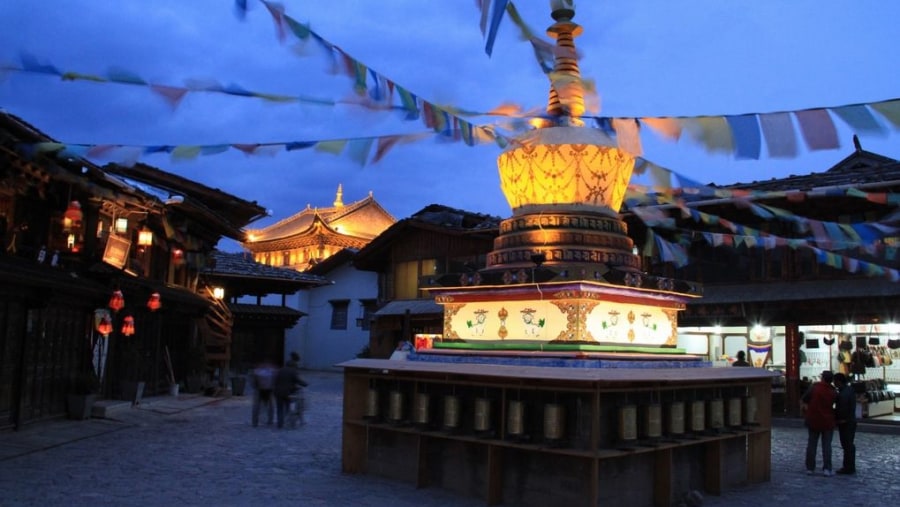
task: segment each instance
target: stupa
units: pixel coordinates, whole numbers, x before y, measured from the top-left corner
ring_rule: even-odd
[[[594,353],[684,355],[677,345],[677,314],[689,299],[701,296],[702,288],[696,283],[647,275],[642,271],[640,254],[619,215],[636,157],[618,147],[603,130],[584,126],[585,91],[578,64],[574,39],[583,31],[573,20],[575,12],[570,2],[556,2],[551,15],[555,21],[546,32],[557,41],[546,116],[531,122],[535,128],[515,138],[497,160],[502,190],[512,210],[512,217],[503,221],[484,269],[472,272],[431,277],[424,287],[444,309],[443,334],[417,341],[424,360],[441,351],[524,351]]]

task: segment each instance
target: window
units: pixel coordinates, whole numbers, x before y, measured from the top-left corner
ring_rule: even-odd
[[[347,325],[349,300],[334,300],[329,302],[332,306],[331,329],[347,329]]]

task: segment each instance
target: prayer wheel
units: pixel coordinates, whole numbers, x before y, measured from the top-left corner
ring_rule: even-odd
[[[744,413],[745,417],[745,423],[750,424],[757,424],[757,399],[753,396],[749,396],[744,399],[745,411]]]
[[[684,402],[678,401],[669,404],[668,416],[668,433],[671,435],[682,435],[685,431],[685,406]]]
[[[644,407],[644,425],[647,438],[658,438],[662,436],[662,407],[658,404],[650,404]]]
[[[517,400],[511,400],[508,405],[507,420],[507,434],[515,436],[520,436],[524,434],[524,402]]]
[[[544,423],[543,433],[545,438],[549,440],[558,440],[562,438],[564,434],[564,408],[561,404],[550,403],[544,405],[544,415],[543,419]]]
[[[403,419],[403,404],[404,400],[403,393],[392,389],[389,396],[389,409],[388,416],[391,421],[398,422]]]
[[[691,431],[696,432],[701,432],[705,430],[705,423],[706,419],[705,408],[705,402],[702,400],[696,400],[691,403]]]
[[[709,409],[709,427],[712,429],[720,429],[724,427],[724,401],[720,398],[711,399],[708,405]]]
[[[486,398],[476,398],[475,402],[474,419],[473,427],[475,431],[487,431],[491,429],[491,400]]]
[[[379,393],[377,389],[373,388],[369,388],[367,394],[366,401],[364,417],[368,418],[377,418],[379,415]]]
[[[633,405],[626,405],[618,408],[618,429],[619,439],[623,441],[637,440],[637,407]]]
[[[430,396],[426,393],[417,393],[414,401],[413,422],[420,425],[427,425],[429,422],[429,416]]]
[[[728,400],[727,424],[732,427],[741,426],[742,424],[742,399],[738,397],[733,397]]]
[[[460,415],[460,401],[458,396],[454,395],[446,395],[444,398],[443,425],[445,428],[452,429],[458,428]]]

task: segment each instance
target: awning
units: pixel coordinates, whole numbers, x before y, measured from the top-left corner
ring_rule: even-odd
[[[373,314],[378,317],[385,316],[405,315],[408,311],[412,315],[435,314],[439,315],[443,313],[443,306],[436,304],[432,299],[412,299],[408,300],[393,300]]]

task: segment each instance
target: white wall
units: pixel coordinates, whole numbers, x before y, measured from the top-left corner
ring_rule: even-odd
[[[356,270],[349,262],[324,275],[334,283],[308,291],[308,307],[299,309],[310,315],[302,318],[298,327],[304,323],[306,328],[297,332],[298,337],[294,343],[293,329],[290,333],[289,344],[299,343],[301,347],[300,352],[303,357],[303,368],[317,370],[338,370],[334,365],[354,358],[369,341],[369,331],[356,326],[356,319],[362,316],[360,299],[377,299],[377,273]],[[347,329],[339,330],[331,330],[332,308],[330,300],[349,300]],[[286,343],[286,351],[291,351]]]

